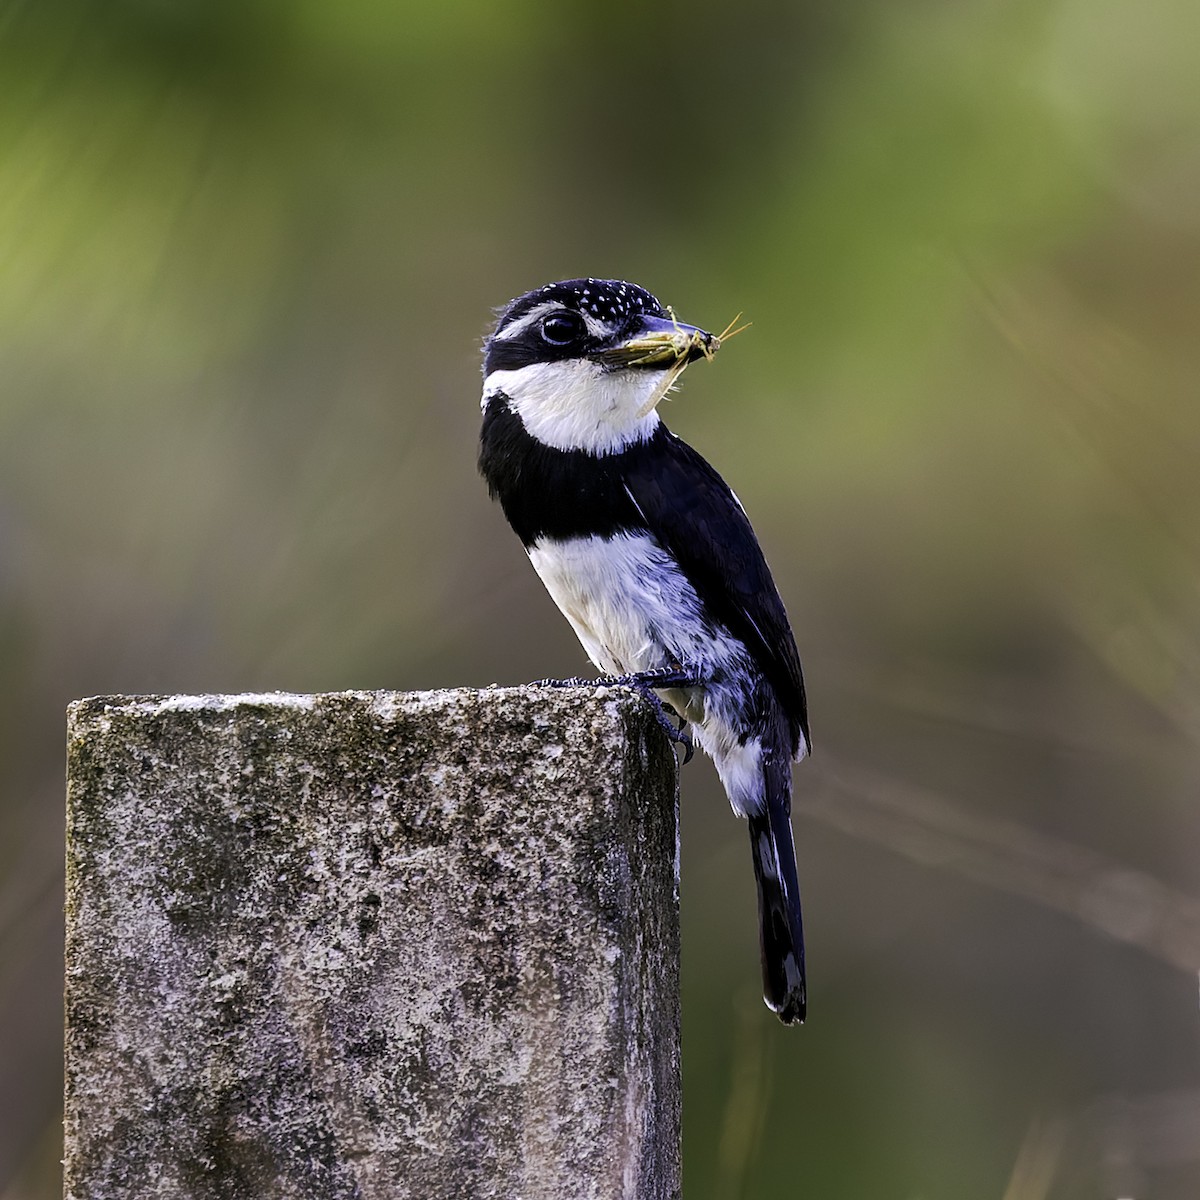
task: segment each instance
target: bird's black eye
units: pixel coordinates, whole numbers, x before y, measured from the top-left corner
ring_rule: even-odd
[[[546,317],[541,324],[541,332],[545,341],[554,346],[565,346],[581,337],[584,331],[583,321],[579,315],[567,311]]]

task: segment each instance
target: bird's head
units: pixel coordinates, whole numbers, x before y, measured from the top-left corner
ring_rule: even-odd
[[[648,291],[626,281],[586,279],[552,283],[515,299],[505,307],[485,345],[483,409],[494,403],[508,403],[530,434],[543,443],[563,450],[585,450],[598,454],[612,453],[649,436],[659,421],[655,408],[687,364],[701,357],[711,358],[721,344],[716,336],[680,322]]]

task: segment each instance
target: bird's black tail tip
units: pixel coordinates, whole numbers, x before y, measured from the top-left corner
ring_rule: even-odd
[[[769,1008],[773,1011],[782,1023],[786,1025],[800,1025],[804,1023],[806,1015],[806,998],[802,991],[797,995],[792,995],[785,998],[781,1004],[769,995],[764,995],[764,1000]]]
[[[750,832],[758,894],[764,1001],[785,1025],[802,1024],[806,1015],[806,982],[803,935],[791,834],[784,814],[777,830],[767,813],[750,817]]]
[[[774,881],[765,880],[762,897],[761,927],[764,1001],[786,1026],[802,1024],[805,1020],[807,1004],[803,947],[798,928],[793,927],[783,894],[769,885]]]

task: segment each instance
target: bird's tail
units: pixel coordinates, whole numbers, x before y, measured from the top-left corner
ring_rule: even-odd
[[[760,940],[765,1002],[786,1025],[803,1022],[806,1011],[805,962],[798,877],[790,818],[791,771],[789,762],[785,757],[782,762],[768,760],[764,768],[765,810],[748,818],[760,918]]]

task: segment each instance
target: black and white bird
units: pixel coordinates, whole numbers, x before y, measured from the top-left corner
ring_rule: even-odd
[[[800,901],[790,816],[792,763],[806,756],[810,743],[801,666],[785,609],[747,516],[736,496],[704,458],[668,430],[655,408],[688,362],[714,354],[720,339],[677,321],[649,292],[628,282],[587,278],[550,284],[520,296],[505,307],[485,345],[480,470],[544,584],[598,669],[665,700],[712,758],[734,811],[748,820],[757,888],[765,1001],[786,1024],[805,1019],[806,989]]]

